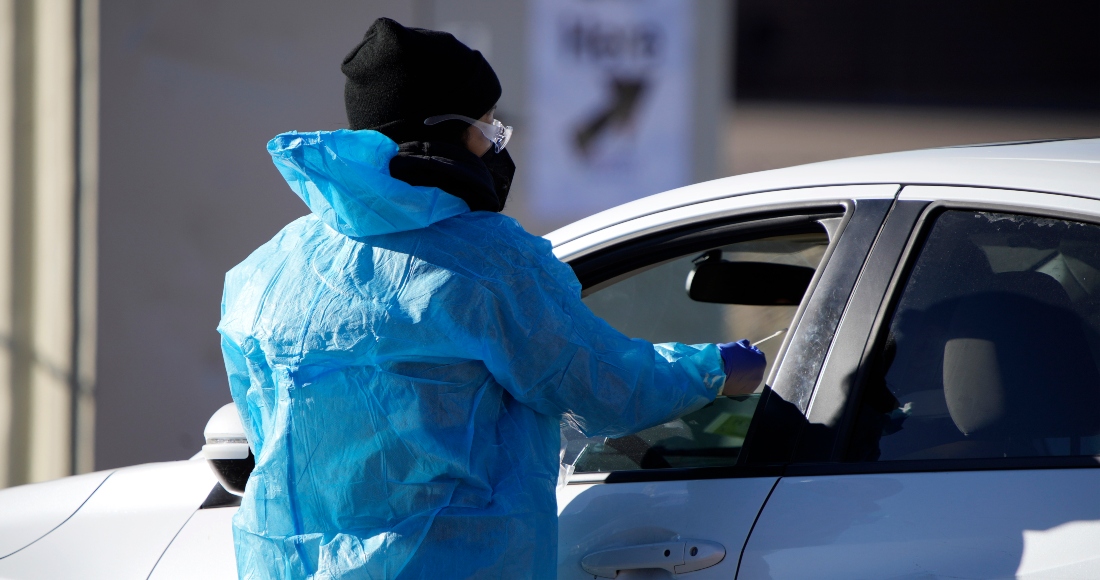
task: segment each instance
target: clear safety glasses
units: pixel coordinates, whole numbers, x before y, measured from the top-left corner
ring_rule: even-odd
[[[424,120],[424,124],[429,125],[433,125],[450,120],[460,120],[478,128],[483,135],[493,144],[494,151],[498,153],[505,148],[509,141],[513,131],[513,127],[504,125],[498,120],[494,119],[492,123],[487,123],[463,115],[453,114],[447,114],[430,117]]]

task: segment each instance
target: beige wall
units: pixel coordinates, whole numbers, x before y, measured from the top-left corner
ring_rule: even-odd
[[[89,77],[81,65],[94,65],[95,51],[80,51],[84,39],[95,40],[94,27],[94,0],[0,0],[0,173],[0,344],[0,486],[50,479],[90,466],[90,455],[73,443],[88,427],[89,399],[78,394],[92,374],[92,343],[84,330],[94,293],[94,243],[88,253],[77,250],[92,232],[94,215],[94,117],[88,120],[85,104],[93,104],[94,74]],[[81,11],[91,11],[93,18],[79,19]]]

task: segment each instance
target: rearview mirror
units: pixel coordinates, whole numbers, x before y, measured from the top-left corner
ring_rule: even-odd
[[[758,262],[730,262],[722,259],[720,250],[712,250],[696,259],[694,267],[687,277],[686,290],[691,300],[712,303],[773,306],[799,304],[815,272],[814,268],[785,264]]]

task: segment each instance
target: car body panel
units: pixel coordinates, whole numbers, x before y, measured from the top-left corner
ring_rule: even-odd
[[[716,542],[724,546],[726,554],[723,560],[714,566],[690,573],[692,579],[731,578],[735,574],[739,555],[759,510],[776,481],[776,477],[752,477],[752,478],[569,485],[559,490],[559,548],[558,577],[562,579],[592,579],[581,567],[580,562],[587,554],[605,549],[671,541],[680,539]]]
[[[205,461],[195,460],[143,465],[120,469],[112,474],[72,517],[40,540],[0,561],[0,577],[8,579],[66,579],[92,577],[118,579],[146,579],[161,555],[214,486],[216,479]]]
[[[1005,144],[920,150],[843,159],[728,177],[688,186],[636,200],[580,220],[547,235],[557,245],[631,219],[676,208],[749,193],[838,185],[899,183],[909,185],[946,185],[1025,190],[1073,195],[1100,199],[1100,139],[1080,139],[1035,143]]]
[[[1100,469],[1068,470],[974,471],[805,477],[785,477],[780,481],[760,516],[747,545],[738,578],[750,579],[905,578],[1099,578],[1100,574]]]
[[[0,560],[40,539],[59,526],[75,513],[113,472],[102,471],[46,482],[20,486],[0,491]]]
[[[569,260],[648,233],[694,223],[702,219],[711,220],[757,212],[811,206],[820,206],[852,199],[893,199],[899,188],[895,183],[859,186],[815,187],[736,196],[673,208],[665,211],[649,213],[632,218],[622,219],[628,213],[617,214],[616,223],[567,240],[563,237],[556,237],[561,230],[547,236],[555,245],[555,253],[560,259]]]
[[[149,578],[153,580],[187,580],[199,578],[206,580],[234,580],[238,577],[232,533],[232,519],[237,510],[236,506],[211,509],[202,509],[195,512],[176,536],[157,564]]]
[[[1033,209],[1045,213],[1060,212],[1081,213],[1100,217],[1100,200],[1076,196],[1027,191],[966,187],[936,186],[906,186],[899,195],[900,200],[922,200],[961,203],[990,207],[1011,207],[1018,211]]]

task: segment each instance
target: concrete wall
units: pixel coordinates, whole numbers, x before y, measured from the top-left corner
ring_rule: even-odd
[[[848,105],[757,101],[739,101],[727,132],[729,139],[724,166],[727,174],[740,174],[848,157],[945,146],[1038,139],[1100,137],[1100,111],[1015,109]]]
[[[416,7],[409,2],[348,0],[314,3],[286,0],[183,0],[155,1],[121,0],[102,3],[98,354],[96,399],[95,467],[100,469],[143,462],[185,458],[200,450],[203,426],[213,411],[230,400],[216,331],[223,274],[306,209],[276,172],[264,147],[268,139],[283,131],[333,129],[345,126],[340,63],[374,18],[385,15],[408,23]]]
[[[201,448],[203,426],[213,411],[230,399],[216,331],[223,274],[306,209],[277,174],[264,148],[268,139],[282,131],[335,129],[345,125],[339,63],[376,16],[390,16],[403,23],[449,30],[476,48],[484,49],[505,88],[498,115],[517,128],[510,148],[520,170],[534,159],[524,148],[527,94],[526,3],[498,0],[337,1],[331,2],[172,0],[145,2],[131,0],[105,3],[102,8],[101,144],[98,341],[95,453],[96,468],[189,457]],[[700,117],[705,158],[699,165],[700,177],[712,178],[720,165],[722,125],[713,121],[721,111],[727,79],[727,0],[699,0],[701,66],[711,70],[699,102],[712,109]],[[525,211],[522,190],[516,189],[506,210],[538,234],[564,224],[544,222]]]

